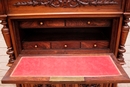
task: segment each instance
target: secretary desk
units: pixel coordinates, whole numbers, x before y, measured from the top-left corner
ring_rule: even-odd
[[[2,83],[5,84],[11,83],[12,84],[16,84],[16,87],[117,87],[117,83],[130,83],[130,79],[123,69],[121,65],[125,64],[123,53],[125,53],[125,42],[129,31],[130,23],[130,0],[0,0],[0,19],[3,26],[1,30],[5,41],[7,46],[7,52],[6,52],[9,56],[9,60],[7,64],[10,68],[2,79]]]

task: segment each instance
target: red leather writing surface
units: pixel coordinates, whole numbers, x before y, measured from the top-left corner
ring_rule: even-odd
[[[21,76],[22,77],[49,77],[58,76],[56,77],[65,76],[69,77],[68,76],[72,77],[75,76],[80,77],[78,76],[87,77],[93,77],[108,76],[112,76],[121,75],[121,74],[116,66],[110,56],[45,56],[33,57],[29,56],[31,57],[22,57],[17,65],[11,75],[13,77]]]

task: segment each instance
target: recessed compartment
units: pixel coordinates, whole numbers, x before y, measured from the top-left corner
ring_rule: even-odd
[[[21,50],[23,53],[35,51],[36,52],[32,52],[38,54],[40,50],[40,53],[67,53],[67,54],[72,52],[73,53],[81,53],[80,50],[83,53],[86,53],[86,51],[97,52],[110,52],[110,48],[111,40],[112,35],[111,35],[113,28],[113,18],[57,18],[59,19],[51,18],[53,19],[47,18],[43,18],[41,19],[24,19],[14,22],[16,26],[17,31],[19,36],[18,40],[20,44],[18,47],[22,49],[18,51],[20,52]],[[91,49],[95,49],[95,51],[89,50]]]
[[[29,47],[35,48],[34,44],[35,45],[36,44],[37,46],[37,42],[39,45],[40,43],[43,45],[43,44],[46,45],[46,44],[47,43],[47,46],[42,47],[43,46],[35,47],[38,49],[40,49],[39,47],[40,47],[42,48],[41,49],[46,48],[49,49],[49,48],[51,49],[50,47],[52,47],[52,49],[59,49],[59,48],[63,49],[63,48],[67,49],[66,48],[72,49],[70,48],[74,49],[89,48],[96,48],[96,47],[93,47],[89,45],[92,45],[97,44],[97,49],[98,48],[109,48],[110,39],[110,35],[111,29],[109,27],[103,28],[105,27],[93,28],[83,28],[79,27],[81,28],[51,28],[35,29],[21,29],[22,33],[21,33],[23,37],[21,37],[22,39],[23,48],[25,48],[25,45],[29,44],[34,46]],[[90,46],[91,47],[85,47],[85,44],[89,46]],[[41,41],[46,42],[46,43],[43,43],[42,44]],[[51,46],[49,46],[48,42],[49,43],[51,43]]]
[[[109,33],[111,32],[111,28],[107,27],[103,28],[105,27],[101,28],[103,27],[89,28],[81,28],[83,27],[78,28],[74,27],[76,28],[49,28],[37,29],[39,28],[33,29],[21,29],[22,33],[21,33],[23,37],[22,36],[22,41],[70,41],[74,40],[72,41],[77,40],[75,41],[79,40],[77,41],[82,40],[109,40],[110,38],[110,37]]]

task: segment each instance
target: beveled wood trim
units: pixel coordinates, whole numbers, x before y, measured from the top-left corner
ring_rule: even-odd
[[[0,15],[0,20],[5,20],[7,16],[8,15]]]
[[[80,18],[78,17],[83,18],[101,18],[106,17],[107,18],[120,17],[123,13],[123,12],[120,14],[94,14],[90,13],[92,14],[88,14],[80,13],[82,14],[78,13],[72,13],[64,14],[66,13],[59,14],[61,13],[57,13],[53,14],[55,13],[51,14],[52,13],[44,14],[30,14],[24,15],[26,14],[16,15],[18,14],[10,16],[8,15],[9,20],[16,19],[30,19],[34,18],[32,19],[41,18]]]
[[[62,12],[58,13],[60,12],[57,12],[53,13],[24,13],[18,14],[20,13],[12,14],[9,13],[8,16],[16,16],[14,17],[21,16],[41,16],[39,15],[48,16],[56,16],[57,15],[58,16],[63,15],[67,15],[65,16],[70,15],[74,15],[72,16],[77,15],[117,15],[118,14],[119,15],[124,13],[122,12],[66,12],[60,13]]]
[[[84,49],[78,50],[80,49],[75,50],[77,49],[74,50],[70,49],[67,50],[61,49],[57,50],[22,50],[21,53],[22,55],[26,54],[27,56],[27,54],[31,55],[44,54],[49,54],[47,55],[52,54],[87,54],[91,53],[89,54],[96,53],[98,54],[99,53],[110,53],[111,52],[110,49],[87,49],[89,50]],[[37,52],[37,53],[36,54],[36,52]]]

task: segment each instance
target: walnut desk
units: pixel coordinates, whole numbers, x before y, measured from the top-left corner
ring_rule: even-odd
[[[15,83],[17,87],[117,87],[117,83],[126,83],[130,82],[129,78],[122,68],[121,65],[125,64],[123,54],[126,50],[125,49],[125,42],[129,31],[130,21],[130,0],[0,0],[0,19],[2,20],[1,24],[3,25],[2,31],[7,47],[7,53],[9,56],[9,62],[6,64],[11,68],[7,73],[2,80],[3,83]],[[62,60],[54,65],[53,59],[57,59],[55,61]],[[48,71],[53,71],[50,73],[44,73]],[[49,67],[54,66],[54,69]],[[58,63],[61,67],[59,69]],[[48,59],[48,63],[43,61],[47,61]],[[47,63],[47,66],[43,66]],[[68,65],[68,68],[64,67]],[[31,73],[27,73],[30,71]],[[62,72],[62,74],[59,73]]]

